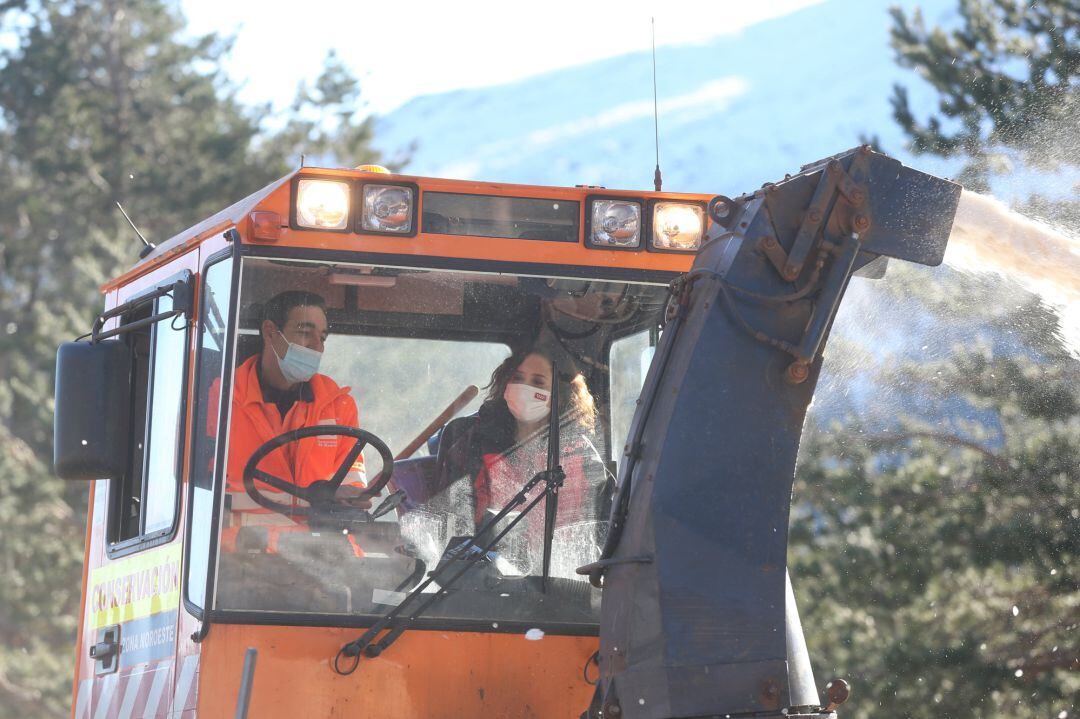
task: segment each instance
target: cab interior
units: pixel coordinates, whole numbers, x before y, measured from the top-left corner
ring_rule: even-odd
[[[504,572],[496,560],[472,572],[429,612],[428,622],[531,624],[583,628],[596,626],[599,594],[572,570],[600,552],[617,464],[667,299],[667,286],[659,282],[632,282],[602,278],[543,276],[247,257],[243,265],[235,349],[236,365],[260,351],[259,329],[266,301],[283,290],[309,290],[325,298],[330,334],[320,371],[350,389],[359,409],[360,427],[383,439],[395,455],[412,440],[425,440],[415,454],[395,458],[392,478],[383,496],[399,490],[405,498],[392,512],[352,529],[364,548],[364,557],[352,556],[336,530],[325,527],[298,534],[278,553],[266,553],[257,542],[238,542],[237,552],[220,556],[216,608],[224,611],[318,614],[361,621],[379,615],[446,558],[448,543],[470,534],[468,486],[446,486],[438,471],[441,450],[487,396],[492,372],[515,348],[540,344],[547,348],[562,374],[567,367],[582,375],[595,404],[596,422],[590,438],[608,481],[604,492],[596,492],[589,527],[561,528],[554,544],[570,553],[554,563],[550,589],[537,592],[535,571]],[[477,397],[426,438],[421,431],[471,384],[480,390]],[[369,479],[383,470],[378,456],[369,449],[363,454]]]

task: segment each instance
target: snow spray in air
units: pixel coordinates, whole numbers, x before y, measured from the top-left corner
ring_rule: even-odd
[[[966,190],[962,193],[945,258],[946,263],[958,270],[969,272],[988,272],[1001,275],[1039,295],[1060,312],[1063,340],[1074,355],[1080,356],[1080,239],[1042,222],[1028,218],[1010,209],[997,199]]]
[[[884,280],[854,279],[836,318],[811,414],[826,422],[852,414],[887,425],[899,413],[922,414],[924,410],[913,406],[913,397],[919,390],[896,376],[905,363],[947,362],[962,346],[993,345],[996,352],[1014,353],[1023,351],[1008,331],[992,328],[988,314],[967,305],[979,295],[986,309],[1012,310],[1024,294],[1034,295],[1057,315],[1060,342],[1071,355],[1080,359],[1080,236],[1015,212],[997,199],[965,190],[962,194],[942,268],[912,267],[897,263],[889,267]],[[933,298],[955,291],[957,275],[970,277],[969,293],[956,297],[947,310]]]

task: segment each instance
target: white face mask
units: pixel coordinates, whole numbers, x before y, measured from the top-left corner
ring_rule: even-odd
[[[511,383],[506,386],[504,393],[504,398],[511,413],[518,421],[527,422],[534,422],[549,415],[550,392],[533,386],[521,383]]]
[[[275,349],[271,346],[285,380],[291,384],[308,381],[319,369],[322,353],[314,350],[288,341],[280,330],[279,333],[289,346],[284,357],[278,356]]]

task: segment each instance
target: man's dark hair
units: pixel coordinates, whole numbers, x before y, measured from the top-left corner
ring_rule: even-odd
[[[293,308],[303,306],[316,306],[325,312],[326,303],[323,297],[312,292],[297,290],[290,290],[279,293],[265,303],[263,311],[263,319],[269,319],[282,331],[289,313]]]

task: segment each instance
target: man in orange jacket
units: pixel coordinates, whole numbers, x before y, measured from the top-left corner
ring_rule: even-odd
[[[240,526],[268,526],[268,550],[275,551],[279,532],[303,527],[279,513],[260,507],[248,496],[243,486],[243,469],[251,455],[263,443],[287,431],[321,425],[358,426],[358,410],[348,387],[339,387],[332,379],[317,372],[328,333],[324,299],[313,292],[285,291],[267,301],[260,329],[262,350],[239,365],[234,376],[226,491],[231,511],[228,528],[223,534],[223,548],[228,551]],[[286,444],[270,453],[258,464],[261,470],[300,487],[331,478],[354,445],[354,438],[329,435],[307,438]],[[356,460],[336,496],[343,498],[354,497],[365,488],[362,457]],[[259,490],[268,498],[284,504],[303,506],[303,501],[260,483]]]

